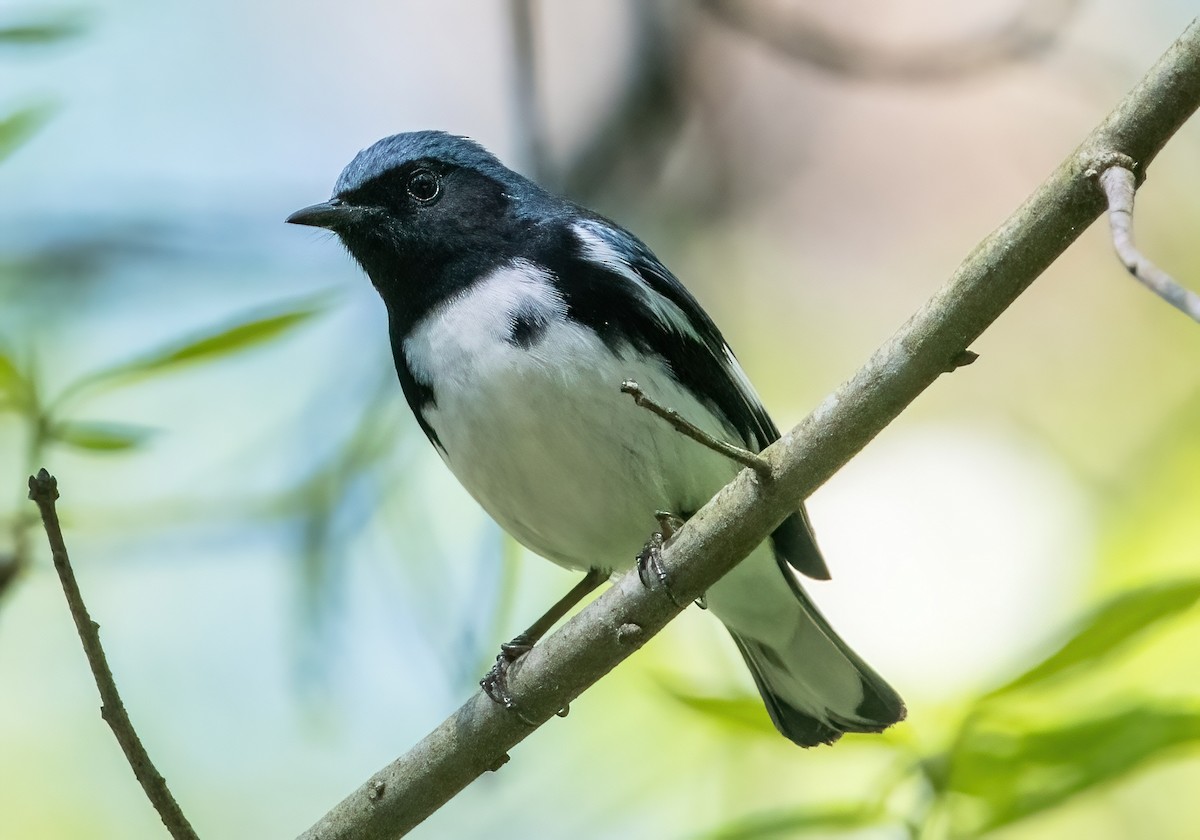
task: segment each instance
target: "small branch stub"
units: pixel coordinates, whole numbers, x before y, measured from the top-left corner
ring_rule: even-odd
[[[638,406],[645,408],[666,421],[681,433],[723,456],[752,469],[763,479],[769,480],[772,475],[772,467],[766,459],[757,454],[717,439],[707,433],[683,417],[675,410],[662,406],[646,395],[637,382],[632,380],[624,380],[621,385],[621,392],[631,395]]]
[[[962,367],[968,366],[972,364],[979,358],[979,354],[969,350],[962,350],[951,358],[943,372],[950,373]]]
[[[634,623],[624,623],[617,629],[617,641],[622,644],[626,644],[631,645],[638,644],[642,641],[644,634],[642,627]]]
[[[1156,266],[1138,250],[1134,244],[1132,230],[1134,201],[1137,184],[1133,161],[1125,156],[1113,154],[1100,162],[1087,173],[1095,176],[1107,199],[1111,233],[1115,249],[1121,261],[1132,276],[1164,300],[1196,321],[1200,321],[1200,296],[1177,283],[1171,276]]]

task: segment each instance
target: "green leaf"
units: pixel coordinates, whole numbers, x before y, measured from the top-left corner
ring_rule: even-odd
[[[94,372],[73,383],[58,399],[56,406],[86,390],[105,386],[109,387],[136,379],[169,371],[184,365],[210,361],[236,354],[263,344],[281,336],[324,310],[327,305],[328,295],[317,299],[309,298],[273,314],[255,316],[211,329],[182,342],[171,344],[149,352],[128,362]]]
[[[154,434],[154,430],[150,428],[113,423],[82,421],[70,421],[56,424],[49,429],[49,439],[81,449],[96,452],[115,452],[131,450],[143,444]]]
[[[119,368],[114,372],[124,375],[132,373],[149,373],[184,364],[210,360],[234,354],[269,341],[316,314],[320,310],[312,308],[304,308],[240,323],[197,338],[177,346],[164,348]]]
[[[49,44],[80,35],[85,30],[84,21],[80,15],[72,14],[65,14],[55,19],[45,19],[35,22],[0,25],[0,45],[11,45],[28,46]]]
[[[0,407],[10,407],[18,411],[25,411],[31,407],[33,396],[31,384],[8,355],[0,352]]]
[[[987,699],[1057,677],[1082,665],[1094,663],[1112,654],[1145,632],[1191,608],[1200,598],[1200,578],[1187,578],[1157,583],[1122,593],[1101,605],[1084,618],[1072,636],[1056,651],[1008,683],[988,694]]]
[[[850,831],[879,823],[881,814],[878,808],[866,803],[849,803],[844,805],[830,805],[819,807],[771,810],[741,818],[702,836],[703,840],[785,840],[807,832]]]
[[[773,739],[779,736],[764,707],[761,698],[756,695],[744,695],[729,697],[720,697],[701,695],[664,683],[660,685],[665,692],[675,700],[688,708],[709,718],[725,727],[766,735]]]
[[[1117,780],[1149,762],[1165,758],[1172,750],[1200,740],[1200,711],[1135,704],[1103,716],[1048,729],[1025,731],[976,730],[964,737],[951,757],[948,790],[971,798],[958,809],[960,819],[964,813],[971,824],[959,827],[972,836],[1028,817],[1057,806],[1080,793]]]
[[[54,109],[45,103],[26,107],[0,119],[0,161],[4,160],[29,139],[48,119]]]

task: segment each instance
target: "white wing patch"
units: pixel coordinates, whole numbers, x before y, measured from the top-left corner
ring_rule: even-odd
[[[572,228],[581,246],[584,258],[600,265],[612,272],[630,281],[639,297],[651,313],[663,326],[680,334],[699,339],[686,315],[676,304],[656,292],[631,266],[599,225],[586,221],[573,223]]]

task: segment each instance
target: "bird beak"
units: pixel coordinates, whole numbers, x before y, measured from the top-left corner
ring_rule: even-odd
[[[362,213],[361,209],[345,202],[340,199],[335,198],[328,201],[305,207],[293,213],[285,219],[286,223],[318,227],[333,230],[343,227],[359,218]]]

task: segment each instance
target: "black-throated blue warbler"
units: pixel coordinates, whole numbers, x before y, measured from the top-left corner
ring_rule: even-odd
[[[359,153],[340,175],[331,200],[298,210],[287,221],[332,230],[364,269],[385,302],[399,381],[417,422],[460,482],[495,520],[527,548],[564,567],[587,573],[576,589],[528,632],[504,647],[502,659],[516,657],[583,595],[614,572],[631,566],[663,510],[685,517],[698,509],[738,471],[738,464],[682,435],[620,392],[621,382],[631,380],[709,435],[757,453],[780,435],[716,326],[688,291],[639,239],[611,221],[537,186],[469,139],[431,130],[389,136]],[[754,678],[772,720],[785,737],[803,746],[834,742],[844,732],[877,732],[905,717],[900,697],[841,640],[805,594],[793,571],[823,580],[829,576],[802,508],[706,594],[707,607],[727,626]],[[495,700],[510,700],[495,673],[484,684]]]

